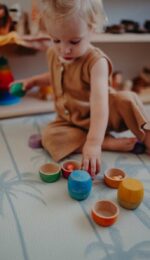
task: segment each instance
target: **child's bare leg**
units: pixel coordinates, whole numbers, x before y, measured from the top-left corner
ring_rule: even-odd
[[[145,136],[144,143],[146,147],[146,153],[150,155],[150,130],[145,130]]]
[[[110,135],[107,135],[104,140],[102,147],[103,150],[112,151],[128,152],[132,150],[134,148],[136,141],[137,143],[137,138],[133,137],[134,138],[116,138]]]
[[[109,151],[114,151],[127,152],[131,151],[134,147],[136,142],[137,142],[137,138],[133,137],[134,138],[116,138],[110,135],[106,135],[108,136],[105,136],[102,146],[102,150]],[[79,148],[74,152],[77,153],[81,153],[83,147],[81,147]]]

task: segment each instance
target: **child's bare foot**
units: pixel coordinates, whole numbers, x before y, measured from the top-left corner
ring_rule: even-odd
[[[150,130],[146,130],[145,132],[145,136],[144,143],[146,147],[146,153],[150,155]]]
[[[103,143],[102,148],[103,150],[114,151],[127,152],[131,151],[134,147],[136,142],[137,142],[137,138],[115,138],[111,136],[106,136]]]

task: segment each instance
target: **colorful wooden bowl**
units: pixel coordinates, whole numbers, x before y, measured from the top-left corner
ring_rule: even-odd
[[[41,179],[45,182],[49,182],[49,183],[57,181],[60,178],[61,174],[61,168],[58,164],[54,163],[49,163],[42,165],[40,168],[39,172]]]
[[[119,213],[119,207],[113,202],[109,200],[99,200],[101,201],[97,201],[92,208],[91,214],[93,219],[97,224],[105,227],[113,225],[116,221],[118,217]]]
[[[109,170],[105,172],[104,177],[104,181],[106,184],[107,185],[112,188],[118,188],[121,182],[126,178],[127,178],[127,174],[122,170],[118,168],[110,168]]]
[[[39,134],[34,134],[30,136],[28,142],[28,144],[30,148],[35,149],[42,148],[41,135]]]
[[[19,97],[23,97],[25,95],[25,91],[23,89],[23,83],[22,82],[19,82],[12,84],[10,89],[10,93],[15,96]]]
[[[76,170],[80,170],[81,169],[81,165],[78,161],[74,160],[66,160],[62,165],[62,174],[64,178],[68,179],[69,175],[73,172],[72,171]]]
[[[130,178],[126,178],[126,179],[122,181],[122,182],[119,186],[117,195],[119,204],[123,207],[127,209],[134,209],[138,207],[142,201],[144,196],[144,188],[142,182],[136,179]]]
[[[87,172],[83,170],[74,170],[70,175],[68,179],[68,190],[69,194],[73,199],[78,200],[82,200],[86,199],[89,195],[92,187],[92,181],[91,177],[88,172]]]

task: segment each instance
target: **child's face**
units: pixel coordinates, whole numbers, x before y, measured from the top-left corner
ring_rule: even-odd
[[[0,18],[3,18],[5,15],[5,10],[2,8],[0,8]]]
[[[73,17],[51,23],[49,29],[52,40],[53,46],[59,57],[65,61],[72,61],[75,59],[80,57],[85,54],[85,53],[88,49],[90,44],[90,35],[91,31],[88,27],[85,21],[80,17],[76,15],[73,16]]]

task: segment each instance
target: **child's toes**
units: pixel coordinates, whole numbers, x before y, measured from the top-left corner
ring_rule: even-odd
[[[128,139],[128,144],[127,145],[129,150],[133,150],[134,147],[137,141],[137,139],[135,138],[132,138]]]

